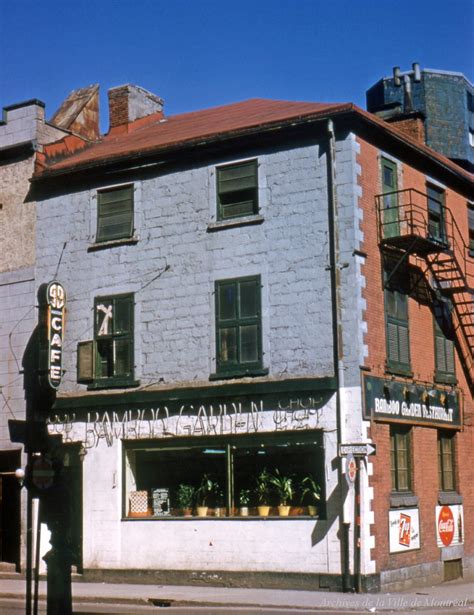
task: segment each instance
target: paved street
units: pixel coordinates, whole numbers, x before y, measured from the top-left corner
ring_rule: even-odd
[[[137,614],[164,611],[168,614],[199,614],[220,615],[224,613],[235,615],[246,615],[254,613],[277,615],[284,613],[296,613],[303,615],[319,612],[330,612],[335,614],[372,612],[397,613],[421,612],[426,615],[443,613],[474,614],[474,585],[465,581],[454,581],[436,586],[417,589],[401,593],[361,594],[347,594],[332,592],[315,591],[187,586],[122,584],[75,582],[73,588],[75,615],[98,613]],[[0,613],[13,614],[24,612],[23,600],[25,584],[23,579],[0,579]],[[45,583],[40,582],[40,613],[44,613]]]

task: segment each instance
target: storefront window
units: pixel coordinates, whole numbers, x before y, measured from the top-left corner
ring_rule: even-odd
[[[189,439],[166,440],[162,442],[126,443],[124,447],[126,482],[124,509],[124,517],[153,517],[157,518],[195,516],[217,517],[252,516],[310,515],[325,516],[324,490],[324,459],[321,432],[296,437],[286,434],[279,436],[237,436],[225,438],[195,439],[191,444]],[[286,513],[278,507],[283,505],[289,507]],[[262,506],[267,506],[266,510],[258,510]]]

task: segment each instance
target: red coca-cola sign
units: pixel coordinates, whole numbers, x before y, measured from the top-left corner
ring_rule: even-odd
[[[438,517],[438,531],[439,537],[441,541],[445,546],[449,546],[452,542],[454,537],[454,533],[455,527],[453,514],[449,506],[443,506],[440,511]]]

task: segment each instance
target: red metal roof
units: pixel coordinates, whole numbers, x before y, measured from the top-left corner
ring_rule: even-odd
[[[104,136],[97,142],[75,151],[73,146],[68,152],[68,142],[62,146],[58,143],[45,147],[45,155],[37,167],[36,178],[44,176],[67,173],[123,159],[146,155],[176,147],[250,133],[295,122],[315,120],[344,113],[351,113],[366,123],[376,127],[410,146],[419,153],[427,156],[468,180],[472,181],[474,176],[439,153],[409,137],[399,129],[374,115],[350,103],[322,103],[286,101],[266,99],[252,99],[241,102],[167,117],[158,114],[138,120],[128,126],[128,132],[120,132],[120,128]]]
[[[180,144],[184,144],[239,132],[298,119],[348,110],[352,108],[352,104],[329,104],[305,102],[293,102],[263,99],[252,99],[246,101],[168,117],[161,119],[159,115],[146,121],[138,120],[138,127],[128,132],[121,133],[113,132],[106,135],[98,142],[91,145],[56,162],[46,160],[46,165],[42,172],[56,172],[77,167],[92,165],[140,153],[148,153]]]

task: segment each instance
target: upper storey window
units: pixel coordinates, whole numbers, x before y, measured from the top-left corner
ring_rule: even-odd
[[[251,160],[234,164],[217,167],[217,219],[221,221],[246,216],[258,214],[258,167],[257,160]]]
[[[110,189],[98,191],[98,203],[97,242],[105,242],[114,240],[131,238],[133,233],[133,216],[134,210],[133,185],[129,185]]]
[[[468,203],[468,218],[469,240],[469,250],[470,256],[474,256],[474,203]]]

